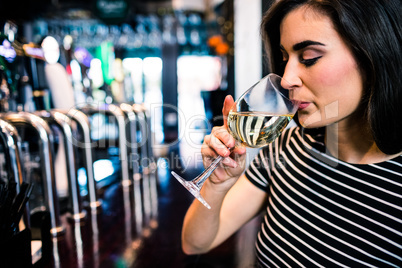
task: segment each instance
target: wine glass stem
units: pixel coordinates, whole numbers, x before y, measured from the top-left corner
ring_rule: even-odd
[[[206,180],[216,168],[223,158],[223,157],[219,155],[217,158],[215,158],[213,162],[198,176],[193,180],[193,183],[200,189]]]

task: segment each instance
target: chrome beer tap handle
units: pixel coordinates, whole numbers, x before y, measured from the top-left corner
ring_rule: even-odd
[[[70,219],[76,222],[83,221],[86,217],[86,212],[83,208],[76,172],[75,155],[73,145],[72,143],[73,139],[72,131],[73,132],[70,118],[60,112],[54,111],[46,112],[48,111],[39,111],[34,113],[46,120],[49,125],[54,125],[61,131],[63,139],[64,151],[66,161],[68,185],[72,206],[72,209]]]
[[[2,141],[5,146],[5,152],[8,156],[9,163],[8,167],[10,168],[9,173],[11,179],[16,183],[17,187],[17,191],[19,191],[21,185],[25,180],[22,166],[21,151],[21,140],[17,130],[13,125],[1,119],[0,120],[0,136]],[[27,204],[23,215],[24,223],[27,228],[31,227],[30,226],[29,209]]]
[[[57,194],[56,182],[55,178],[53,157],[54,157],[52,145],[53,139],[52,131],[47,123],[43,119],[36,115],[25,112],[19,112],[17,113],[7,113],[2,115],[1,118],[9,122],[15,126],[20,126],[24,127],[29,126],[33,127],[37,132],[39,136],[40,161],[40,165],[44,182],[44,187],[45,205],[50,213],[50,218],[51,226],[50,233],[55,237],[64,234],[65,228],[62,224],[60,218],[59,200]]]
[[[64,114],[68,117],[78,125],[82,131],[83,135],[83,141],[79,141],[73,137],[72,140],[72,144],[77,147],[83,149],[84,155],[85,167],[87,175],[87,184],[89,200],[89,207],[99,212],[101,210],[101,206],[102,202],[98,196],[96,189],[96,182],[94,177],[93,162],[93,153],[92,149],[94,145],[91,139],[90,127],[90,123],[87,115],[80,111],[76,109],[65,110],[55,109],[54,112],[59,112]]]

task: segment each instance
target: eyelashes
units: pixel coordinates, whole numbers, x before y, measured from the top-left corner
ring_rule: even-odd
[[[322,56],[319,56],[314,58],[308,59],[301,59],[299,60],[300,62],[301,63],[307,67],[310,67],[314,65]],[[289,60],[283,60],[280,64],[281,69],[284,69],[285,68],[288,61]]]
[[[299,61],[307,67],[309,67],[315,64],[322,56],[319,56],[314,58],[308,59],[302,59]]]

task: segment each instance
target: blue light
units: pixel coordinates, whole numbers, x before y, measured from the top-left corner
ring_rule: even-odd
[[[111,161],[106,159],[101,159],[103,160],[98,160],[93,163],[94,171],[94,177],[95,181],[99,181],[102,180],[111,175],[115,172],[115,170]]]

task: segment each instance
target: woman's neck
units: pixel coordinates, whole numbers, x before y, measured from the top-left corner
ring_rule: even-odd
[[[332,155],[345,162],[356,164],[369,164],[381,162],[388,160],[398,155],[388,155],[379,150],[372,136],[368,125],[360,124],[349,124],[345,122],[332,124],[326,127],[325,138],[326,147]]]

